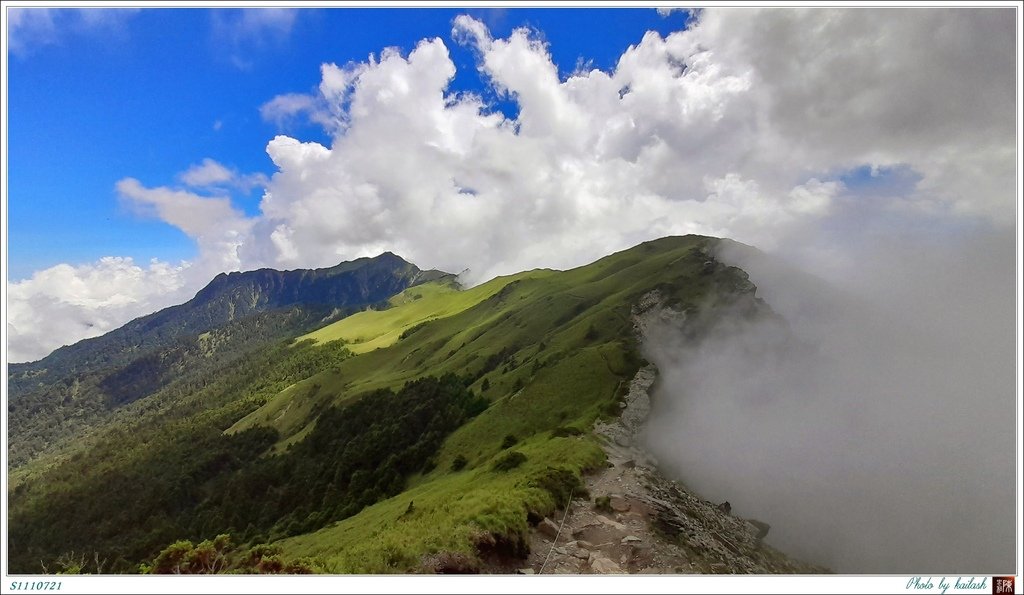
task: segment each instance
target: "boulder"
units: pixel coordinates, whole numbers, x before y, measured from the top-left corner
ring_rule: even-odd
[[[630,504],[624,497],[617,495],[611,495],[609,499],[609,504],[612,510],[619,512],[625,512],[630,510]]]
[[[559,530],[559,526],[550,519],[545,518],[538,524],[537,529],[540,533],[553,539],[557,537]]]
[[[621,567],[617,563],[612,560],[602,556],[592,556],[590,559],[590,567],[594,572],[603,574],[618,573],[622,573]]]
[[[610,519],[602,515],[596,515],[596,519],[605,525],[621,531],[626,531],[626,526],[620,523]]]
[[[566,548],[569,555],[575,558],[583,560],[588,560],[589,558],[590,552],[581,548],[575,546]]]

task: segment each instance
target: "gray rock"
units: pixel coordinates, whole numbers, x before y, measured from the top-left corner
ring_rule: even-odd
[[[603,556],[597,556],[590,559],[590,567],[594,572],[603,574],[622,573],[621,567],[615,562]]]
[[[624,497],[617,495],[612,495],[609,500],[609,504],[611,508],[615,511],[620,512],[625,512],[630,510],[630,504]]]
[[[619,542],[622,544],[638,543],[642,541],[641,538],[637,537],[633,535],[629,535],[625,537]]]
[[[610,519],[602,515],[596,515],[596,519],[605,525],[621,531],[626,531],[626,526],[620,523]]]
[[[558,525],[548,518],[545,518],[538,524],[537,529],[540,533],[554,539],[557,537],[559,529]]]
[[[563,546],[554,548],[555,551],[578,559],[587,560],[590,554],[588,551],[580,547],[577,541],[571,541]]]
[[[531,568],[521,568],[523,569],[517,569],[516,574],[527,575],[531,575],[535,574],[535,571]]]
[[[569,555],[575,558],[582,560],[589,560],[589,552],[580,548],[572,548],[568,550]]]

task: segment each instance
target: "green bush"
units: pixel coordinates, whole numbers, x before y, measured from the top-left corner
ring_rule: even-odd
[[[460,454],[455,457],[451,464],[451,470],[456,472],[462,470],[468,464],[468,460],[464,456]]]
[[[501,444],[501,449],[504,450],[510,448],[518,443],[518,439],[514,435],[510,434],[506,435]]]
[[[518,451],[509,451],[496,460],[492,467],[493,471],[508,471],[517,467],[527,460],[526,455]]]
[[[260,574],[307,574],[315,572],[309,560],[283,560],[279,548],[261,543],[245,551],[238,550],[226,533],[211,541],[207,540],[195,546],[189,541],[178,541],[168,546],[153,560],[152,564],[142,564],[141,571],[154,574],[222,574],[227,573]]]
[[[548,491],[553,497],[557,506],[561,507],[567,504],[571,496],[583,490],[583,485],[579,477],[569,469],[558,467],[549,467],[542,472],[532,478],[530,484]]]
[[[562,437],[577,436],[583,433],[581,429],[571,426],[560,426],[551,431],[551,437]]]

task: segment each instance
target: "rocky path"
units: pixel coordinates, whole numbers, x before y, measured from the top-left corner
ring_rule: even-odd
[[[638,371],[622,404],[622,415],[614,422],[596,425],[595,430],[607,455],[607,467],[584,478],[588,496],[574,498],[568,509],[542,521],[531,533],[530,555],[520,574],[580,574],[633,573],[643,574],[824,573],[828,570],[793,560],[763,543],[770,527],[762,522],[731,516],[727,503],[720,505],[701,499],[682,485],[661,476],[652,457],[635,444],[635,438],[649,411],[649,391],[658,373],[653,365]]]
[[[637,573],[683,573],[700,572],[691,562],[684,549],[659,537],[652,522],[657,513],[651,506],[650,494],[643,484],[643,469],[637,467],[636,459],[629,450],[610,446],[609,468],[585,478],[590,498],[574,498],[559,532],[562,518],[546,519],[537,526],[531,536],[531,553],[523,572],[540,574]],[[594,499],[606,496],[608,501],[596,507]]]

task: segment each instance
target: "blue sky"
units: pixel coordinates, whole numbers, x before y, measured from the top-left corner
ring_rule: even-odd
[[[129,256],[142,263],[152,258],[173,261],[193,257],[195,246],[181,231],[154,218],[141,217],[127,210],[118,199],[113,184],[129,175],[151,186],[174,184],[176,175],[207,157],[244,172],[274,172],[265,150],[266,142],[283,130],[260,118],[259,106],[280,93],[309,93],[320,81],[320,63],[362,61],[392,45],[407,53],[421,38],[442,37],[459,71],[451,89],[481,92],[494,106],[514,116],[515,104],[497,97],[481,84],[472,50],[450,41],[453,17],[469,13],[487,24],[495,37],[507,36],[515,27],[528,26],[541,33],[564,77],[581,63],[610,70],[622,52],[651,29],[666,33],[680,28],[687,17],[682,12],[663,17],[653,10],[494,9],[462,11],[439,9],[331,9],[299,10],[287,30],[253,26],[247,29],[240,10],[152,9],[129,13],[89,27],[75,10],[53,15],[53,28],[44,32],[22,31],[23,45],[9,56],[8,273],[12,282],[60,262],[75,264],[110,255]],[[284,132],[303,140],[330,142],[321,128],[295,120]],[[248,215],[257,214],[261,189],[233,193],[232,203]]]

